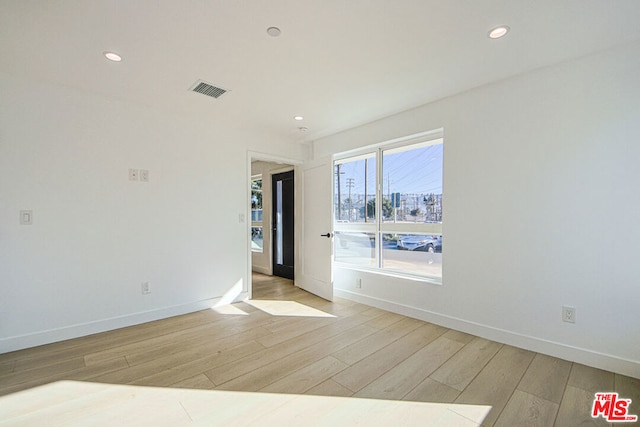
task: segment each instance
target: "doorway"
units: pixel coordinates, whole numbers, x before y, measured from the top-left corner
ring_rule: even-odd
[[[250,299],[252,295],[252,271],[269,276],[279,274],[275,270],[278,263],[273,260],[274,245],[271,239],[273,234],[272,203],[273,198],[272,191],[273,176],[288,172],[295,177],[295,184],[292,176],[290,181],[282,183],[283,188],[290,186],[292,210],[290,214],[290,244],[283,244],[282,266],[290,265],[290,268],[278,268],[287,271],[295,281],[294,285],[329,300],[333,300],[333,286],[331,278],[332,247],[331,238],[332,205],[324,202],[331,199],[332,177],[332,163],[329,157],[306,162],[266,155],[262,153],[248,152],[248,162],[250,166],[247,176],[248,182],[255,178],[262,178],[262,187],[263,217],[261,223],[247,224],[247,242],[251,243],[251,229],[256,228],[262,229],[263,245],[258,249],[249,249],[248,278],[247,289]],[[247,209],[252,210],[251,199],[251,192],[248,191]]]
[[[294,279],[294,214],[295,210],[294,195],[294,171],[289,171],[272,175],[272,257],[273,275],[290,279]]]

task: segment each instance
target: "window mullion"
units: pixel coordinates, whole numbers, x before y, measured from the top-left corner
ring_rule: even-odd
[[[376,154],[376,200],[375,204],[376,210],[375,216],[376,224],[376,264],[378,268],[382,268],[382,248],[383,244],[381,230],[382,217],[383,207],[382,209],[383,201],[383,183],[382,156],[382,149],[378,147]]]

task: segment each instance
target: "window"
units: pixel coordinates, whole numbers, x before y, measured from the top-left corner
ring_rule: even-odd
[[[424,136],[381,146],[353,156],[339,158],[334,161],[334,260],[339,263],[402,275],[420,276],[438,282],[442,279],[442,247],[443,139]]]
[[[263,204],[262,177],[261,175],[252,176],[251,185],[251,247],[252,251],[263,252],[263,212],[262,208]]]
[[[376,178],[376,162],[375,153],[369,153],[364,155],[335,162],[335,188],[336,200],[334,212],[336,222],[358,223],[375,222],[376,214],[375,210]]]

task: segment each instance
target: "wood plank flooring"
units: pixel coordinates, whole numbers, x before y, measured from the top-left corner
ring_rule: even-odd
[[[207,310],[118,330],[0,355],[0,396],[60,380],[161,387],[316,395],[492,406],[482,426],[539,426],[608,425],[603,418],[591,419],[590,411],[595,391],[616,391],[623,397],[632,399],[631,414],[640,414],[640,380],[516,348],[342,299],[328,302],[294,287],[289,280],[253,274],[254,298],[260,300],[293,301],[322,312],[325,317],[297,316],[295,303],[281,308],[278,303],[259,304],[248,301],[225,308]]]

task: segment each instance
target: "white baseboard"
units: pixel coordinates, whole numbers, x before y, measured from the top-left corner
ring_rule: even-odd
[[[271,269],[268,267],[253,265],[252,266],[252,271],[258,273],[266,275],[272,275]]]
[[[189,303],[121,316],[90,322],[28,334],[0,339],[0,354],[51,343],[80,337],[117,329],[189,313],[212,308],[223,298],[219,297]],[[248,293],[242,292],[234,301],[240,301],[248,298]]]
[[[640,361],[629,360],[618,357],[564,344],[488,326],[458,318],[433,312],[418,308],[392,302],[342,289],[334,289],[334,295],[343,298],[392,312],[471,334],[483,338],[570,361],[640,379]]]

